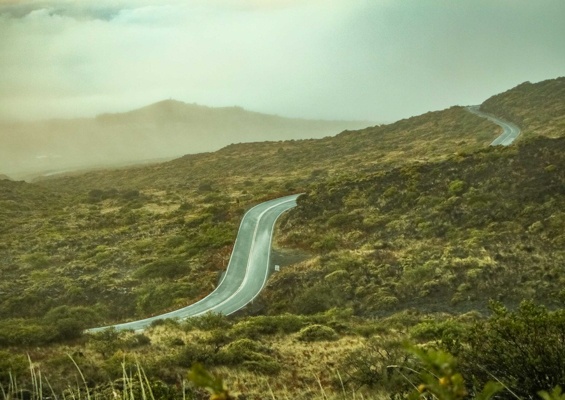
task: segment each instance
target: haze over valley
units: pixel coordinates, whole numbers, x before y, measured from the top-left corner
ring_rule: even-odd
[[[102,114],[94,118],[66,119],[54,119],[45,121],[0,123],[0,171],[15,179],[30,179],[36,176],[80,169],[110,167],[174,158],[182,155],[213,151],[233,143],[318,138],[335,135],[346,129],[358,129],[370,125],[368,121],[333,121],[294,119],[252,112],[238,107],[214,108],[172,100],[165,100],[130,112],[109,114]]]

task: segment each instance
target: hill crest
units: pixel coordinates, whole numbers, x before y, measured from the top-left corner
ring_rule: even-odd
[[[141,108],[122,113],[102,114],[94,118],[71,119],[65,120],[59,119],[33,123],[22,123],[0,124],[0,170],[19,179],[55,171],[107,167],[123,164],[141,163],[149,160],[177,158],[183,155],[214,151],[233,143],[289,140],[319,138],[335,135],[344,130],[364,128],[371,123],[364,121],[334,121],[295,119],[249,111],[237,106],[216,108],[169,99],[157,102]]]

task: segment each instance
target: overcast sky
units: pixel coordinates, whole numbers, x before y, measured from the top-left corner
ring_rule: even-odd
[[[495,94],[525,81],[533,82],[565,75],[565,0],[180,0],[12,1],[0,0],[0,118],[35,118],[92,116],[104,112],[126,111],[167,98],[213,106],[241,106],[247,109],[293,117],[336,119],[360,119],[387,122],[454,105],[476,104]]]

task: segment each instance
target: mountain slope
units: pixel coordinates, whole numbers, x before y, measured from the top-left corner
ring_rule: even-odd
[[[94,301],[108,308],[101,315],[108,323],[134,316],[143,317],[195,299],[207,292],[216,279],[217,272],[225,266],[243,208],[269,197],[311,190],[312,183],[339,179],[343,176],[363,176],[372,171],[383,171],[410,161],[425,164],[425,159],[442,160],[457,150],[470,152],[487,146],[496,134],[497,127],[457,106],[450,109],[404,120],[391,125],[341,133],[337,137],[312,140],[231,145],[217,152],[186,156],[170,162],[148,166],[49,178],[29,186],[62,196],[47,202],[53,206],[48,223],[42,215],[16,217],[2,236],[19,244],[5,249],[3,258],[25,272],[40,264],[60,286],[64,283],[68,290],[60,291],[27,273],[20,281],[6,280],[0,289],[7,293],[15,293],[18,287],[25,287],[27,291],[0,306],[0,315],[15,316],[23,305],[50,292],[49,299],[33,309],[37,318],[57,304],[63,303],[75,306],[92,306]],[[80,286],[80,294],[70,289]],[[34,249],[30,261],[29,246]]]
[[[282,178],[299,186],[308,185],[310,181],[341,174],[345,171],[354,170],[360,174],[386,168],[399,163],[442,159],[455,152],[469,152],[486,147],[497,135],[498,127],[486,120],[470,113],[461,107],[453,107],[446,110],[428,113],[391,124],[371,127],[356,131],[346,131],[334,137],[310,140],[233,144],[213,153],[190,155],[162,164],[120,170],[92,172],[75,176],[51,178],[40,183],[48,186],[59,187],[61,191],[66,187],[83,187],[87,188],[106,187],[157,187],[165,188],[177,185],[196,185],[203,180],[215,181],[224,185],[241,184],[246,181],[254,182],[260,180],[272,181],[278,186]],[[265,185],[267,191],[274,188]]]
[[[238,107],[214,108],[168,100],[125,113],[113,114],[104,114],[92,119],[53,120],[33,123],[0,123],[0,170],[12,176],[23,177],[25,173],[107,166],[138,162],[151,159],[174,158],[182,155],[216,150],[231,143],[238,142],[316,138],[337,134],[343,130],[364,127],[370,123],[363,121],[322,121],[286,118],[247,111]]]
[[[359,178],[353,174],[331,182],[320,183],[298,200],[298,206],[283,218],[283,246],[302,249],[312,254],[312,259],[275,275],[263,297],[265,307],[273,314],[284,312],[310,313],[324,311],[332,307],[349,307],[358,315],[373,316],[413,308],[424,311],[462,312],[485,309],[493,296],[512,307],[524,299],[531,299],[553,307],[565,305],[565,296],[560,278],[565,272],[565,139],[538,138],[509,149],[490,148],[464,156],[456,156],[437,163],[409,164]]]
[[[531,137],[506,148],[488,147],[499,128],[457,106],[390,124],[341,133],[335,137],[313,140],[233,144],[213,153],[189,155],[161,164],[52,177],[33,184],[0,180],[0,354],[4,371],[18,371],[18,376],[29,376],[28,357],[18,355],[31,352],[31,360],[59,379],[60,392],[75,384],[77,364],[93,386],[111,389],[123,386],[123,369],[142,365],[160,398],[171,397],[175,386],[186,393],[178,378],[196,361],[227,377],[228,386],[254,397],[313,398],[323,384],[329,398],[341,398],[346,387],[367,398],[386,397],[399,391],[387,365],[414,365],[399,351],[399,341],[453,343],[470,329],[469,321],[479,321],[490,297],[512,307],[525,298],[560,309],[565,305],[565,191],[565,138],[543,138],[532,128]],[[239,221],[245,209],[265,198],[305,191],[296,210],[279,221],[274,262],[282,267],[271,279],[266,291],[243,312],[269,314],[253,318],[208,316],[182,324],[165,320],[143,334],[107,332],[73,341],[85,327],[160,313],[195,301],[212,290],[227,263]],[[122,120],[143,121],[147,113],[175,113],[176,103],[164,103],[128,116],[104,116],[101,123],[118,126]],[[556,131],[559,114],[548,116],[547,130]],[[506,109],[524,110],[508,100]],[[344,380],[335,378],[335,371],[344,371]],[[529,100],[515,97],[515,101],[525,105]]]
[[[523,134],[525,138],[532,135],[541,135],[549,137],[565,137],[565,76],[555,79],[547,80],[536,83],[525,82],[503,93],[493,96],[485,101],[479,108],[483,111],[488,112],[519,125],[523,130]]]
[[[457,150],[469,152],[487,146],[496,134],[497,127],[457,106],[449,109],[403,120],[390,125],[345,132],[335,137],[313,140],[255,143],[231,145],[217,152],[185,156],[170,162],[147,166],[56,177],[23,187],[51,194],[35,213],[12,215],[1,237],[14,243],[2,251],[6,273],[28,271],[42,267],[42,275],[25,274],[18,280],[5,280],[0,290],[11,295],[0,309],[0,315],[17,316],[23,306],[49,293],[49,300],[31,309],[38,318],[59,303],[80,306],[104,305],[108,309],[98,312],[105,321],[123,320],[134,315],[141,317],[193,300],[206,293],[215,282],[217,272],[225,266],[243,208],[269,197],[310,190],[312,183],[337,179],[341,176],[362,176],[373,171],[383,171],[408,161],[442,160]],[[48,221],[40,211],[48,205]],[[65,286],[65,290],[55,290],[54,285]],[[19,287],[27,288],[17,296]],[[46,273],[51,283],[45,283]]]

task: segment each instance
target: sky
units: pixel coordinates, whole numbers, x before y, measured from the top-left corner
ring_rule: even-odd
[[[328,119],[352,119],[387,122],[456,105],[479,104],[487,98],[525,81],[535,82],[565,75],[565,1],[561,0],[129,0],[59,0],[36,0],[20,1],[0,0],[0,119],[27,119],[89,117],[105,112],[127,111],[168,98],[210,106],[241,106],[250,110],[292,117]]]

